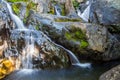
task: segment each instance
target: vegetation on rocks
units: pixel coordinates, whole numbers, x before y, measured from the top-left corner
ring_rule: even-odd
[[[79,5],[80,4],[76,1],[78,0],[72,0],[74,8],[77,8]]]
[[[24,2],[28,2],[30,0],[6,0],[9,2],[20,2],[20,1]]]
[[[68,40],[76,41],[80,42],[80,46],[81,50],[83,48],[85,48],[89,45],[86,39],[86,35],[85,34],[82,30],[77,28],[73,28],[71,31],[67,32],[66,33],[65,35]]]
[[[22,8],[24,5],[23,6],[24,2],[26,7],[26,12],[24,16],[24,22],[26,22],[26,19],[29,15],[29,11],[32,10],[36,11],[36,8],[37,4],[30,0],[31,1],[27,0],[9,0],[7,1],[12,2],[12,8],[15,14],[19,16],[20,12],[21,12]],[[22,3],[21,4],[21,2],[22,2]]]
[[[55,21],[58,22],[80,22],[82,20],[79,18],[55,18]]]
[[[14,3],[13,5],[12,3],[12,8],[15,14],[19,15],[20,11],[21,6],[22,7],[21,3]]]

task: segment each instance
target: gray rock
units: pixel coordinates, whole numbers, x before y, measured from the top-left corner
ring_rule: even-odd
[[[10,19],[9,12],[7,10],[6,6],[4,6],[3,7],[4,3],[1,8],[0,6],[0,34],[1,42],[7,41],[5,42],[10,46],[5,49],[4,49],[2,57],[0,54],[0,58],[8,58],[9,57],[17,67],[16,67],[17,69],[26,68],[27,61],[31,63],[31,64],[28,66],[33,65],[33,66],[29,68],[46,69],[64,68],[70,66],[71,62],[70,63],[69,52],[64,49],[64,48],[57,45],[50,40],[45,34],[40,31],[32,30],[34,29],[26,30],[12,29],[11,27],[15,26],[14,22]],[[35,49],[33,50],[32,50],[34,54],[30,57],[29,55],[29,59],[26,55],[31,52],[31,49]],[[30,48],[31,44],[32,45],[35,45],[31,47],[33,48]],[[32,40],[33,39],[35,40]]]
[[[67,48],[71,50],[77,55],[82,57],[88,57],[97,60],[110,60],[119,59],[120,57],[119,50],[120,52],[120,43],[118,39],[113,35],[109,33],[109,32],[105,26],[103,26],[95,24],[86,23],[76,22],[71,21],[70,23],[69,21],[63,22],[55,22],[55,17],[57,20],[57,17],[49,15],[45,16],[45,14],[43,19],[43,16],[39,18],[39,15],[33,14],[33,15],[30,20],[31,20],[35,19],[33,20],[41,23],[40,24],[43,26],[39,26],[40,30],[41,30],[46,34],[52,39],[58,43],[61,44]],[[62,17],[63,19],[66,17]]]
[[[120,3],[120,0],[94,0],[91,5],[90,16],[90,22],[97,23],[105,25],[109,25],[118,24],[120,23],[120,5],[119,7]]]
[[[31,0],[36,3],[37,3],[37,11],[39,14],[43,13],[47,13],[49,10],[50,0]]]
[[[14,47],[15,47],[17,52],[18,52],[17,56],[21,63],[21,66],[19,66],[20,70],[22,68],[26,68],[27,61],[32,60],[31,64],[33,65],[32,68],[42,69],[46,69],[61,68],[68,67],[70,64],[69,58],[67,52],[67,51],[53,43],[47,36],[40,31],[32,30],[25,31],[23,30],[24,31],[18,30],[14,30],[11,32],[11,36],[10,38],[12,42],[11,47]],[[31,58],[29,55],[31,50],[29,49],[35,49],[31,51],[34,51],[34,53]],[[13,50],[12,48],[10,50],[8,47],[8,51],[4,54],[7,54],[9,57],[10,55],[8,55],[9,53],[9,52]],[[34,45],[34,47],[30,48],[31,45]],[[12,53],[13,57],[14,55],[13,51]],[[31,36],[33,37],[31,41]],[[29,56],[29,58],[26,57]],[[25,48],[25,52],[24,50]]]
[[[119,65],[115,67],[106,72],[100,76],[99,80],[120,80],[120,65]]]

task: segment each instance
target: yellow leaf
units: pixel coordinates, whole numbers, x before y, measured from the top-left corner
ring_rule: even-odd
[[[14,67],[11,61],[6,59],[2,59],[4,60],[0,60],[0,79],[4,77],[8,74],[12,72],[13,70],[14,72]]]

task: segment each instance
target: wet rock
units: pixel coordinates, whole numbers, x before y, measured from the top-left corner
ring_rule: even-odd
[[[3,6],[6,4],[2,4],[2,9],[1,7],[0,10],[0,34],[1,42],[0,46],[1,48],[4,47],[4,40],[5,40],[8,46],[7,48],[1,50],[1,54],[0,59],[4,58],[8,58],[8,59],[12,60],[16,67],[15,67],[16,69],[29,68],[46,69],[54,69],[63,68],[67,67],[71,65],[70,59],[68,55],[69,55],[69,52],[62,48],[63,47],[58,46],[54,43],[44,34],[40,31],[33,30],[35,29],[33,28],[23,30],[19,29],[15,29],[13,28],[15,25],[14,21],[11,20],[9,14],[8,10],[6,6]],[[30,54],[31,54],[32,52],[32,55],[27,55]],[[29,64],[30,62],[30,65],[25,65],[28,64]],[[3,14],[5,15],[2,15]]]
[[[50,10],[49,9],[50,0],[31,0],[37,4],[37,11],[40,15],[42,13],[46,13]]]
[[[120,23],[120,6],[119,8],[120,1],[118,0],[94,0],[91,5],[90,16],[90,22],[97,23],[105,25],[109,25],[118,24]]]
[[[100,76],[99,80],[120,80],[120,65],[119,65],[115,67],[106,72]]]
[[[71,21],[57,22],[54,20],[58,18],[55,18],[55,16],[51,17],[47,16],[43,18],[44,17],[40,17],[37,15],[33,14],[32,18],[29,20],[33,20],[37,22],[40,22],[41,26],[39,26],[39,29],[43,31],[45,33],[52,39],[56,42],[60,44],[61,44],[75,53],[77,55],[82,57],[80,58],[90,58],[96,60],[111,60],[118,59],[120,56],[119,51],[120,49],[119,45],[120,43],[118,39],[114,35],[110,34],[106,27],[104,26],[99,25],[95,24],[85,23]],[[62,17],[63,19],[65,18],[63,17]]]
[[[13,30],[11,33],[10,40],[11,38],[11,48],[8,48],[4,53],[5,57],[16,57],[15,62],[15,65],[16,63],[18,69],[25,68],[30,68],[45,69],[62,68],[70,66],[70,61],[68,56],[67,51],[66,51],[63,49],[54,44],[50,39],[41,32],[39,31],[30,30],[32,31],[27,30],[29,31],[23,30],[24,31],[18,30]],[[17,63],[16,62],[19,61],[20,63],[21,64]],[[25,65],[28,64],[29,66]]]
[[[72,0],[66,0],[65,4],[65,8],[66,14],[72,16],[74,13],[75,15],[75,10],[73,4],[72,5]]]

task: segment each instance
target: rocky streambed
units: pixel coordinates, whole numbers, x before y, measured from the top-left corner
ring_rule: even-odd
[[[89,77],[92,75],[91,80],[98,80],[98,78],[102,73],[119,64],[119,61],[113,62],[114,66],[108,67],[107,63],[110,61],[119,60],[120,58],[120,33],[119,35],[120,29],[120,6],[119,8],[120,1],[118,0],[61,0],[17,0],[19,1],[13,0],[8,0],[6,1],[1,1],[0,6],[0,55],[1,63],[2,67],[0,69],[2,70],[6,69],[3,67],[8,63],[3,60],[9,60],[14,68],[12,68],[12,71],[20,69],[40,69],[35,71],[31,70],[20,77],[16,78],[16,77],[27,70],[18,71],[14,72],[4,80],[13,80],[13,76],[18,80],[24,79],[29,76],[33,73],[37,80],[43,79],[41,77],[36,75],[41,74],[45,75],[51,71],[48,70],[53,70],[51,76],[55,75],[54,69],[61,69],[56,71],[59,73],[56,77],[51,78],[51,80],[56,80],[60,75],[64,78],[60,78],[60,80],[71,80],[66,76],[75,75],[70,79],[73,80],[74,77],[76,77],[75,80],[80,80],[81,77],[85,80],[89,80],[82,76],[86,76],[89,71]],[[92,65],[91,68],[89,63],[81,63],[80,64],[81,60],[85,60],[105,63],[106,65],[100,68],[99,69],[103,72],[98,71],[97,79],[93,76],[95,70],[99,67]],[[117,78],[113,76],[114,80],[120,79],[119,72]],[[1,76],[7,75],[6,72],[1,72]],[[79,64],[79,68],[72,65]],[[69,70],[74,70],[70,75]],[[11,73],[11,70],[5,70]],[[78,78],[79,74],[84,74],[79,77]],[[42,77],[46,80],[48,78]],[[80,70],[84,67],[83,71]],[[48,71],[43,72],[47,69]],[[30,75],[28,75],[30,71]],[[103,77],[99,78],[103,79]],[[44,70],[43,71],[38,70]]]

